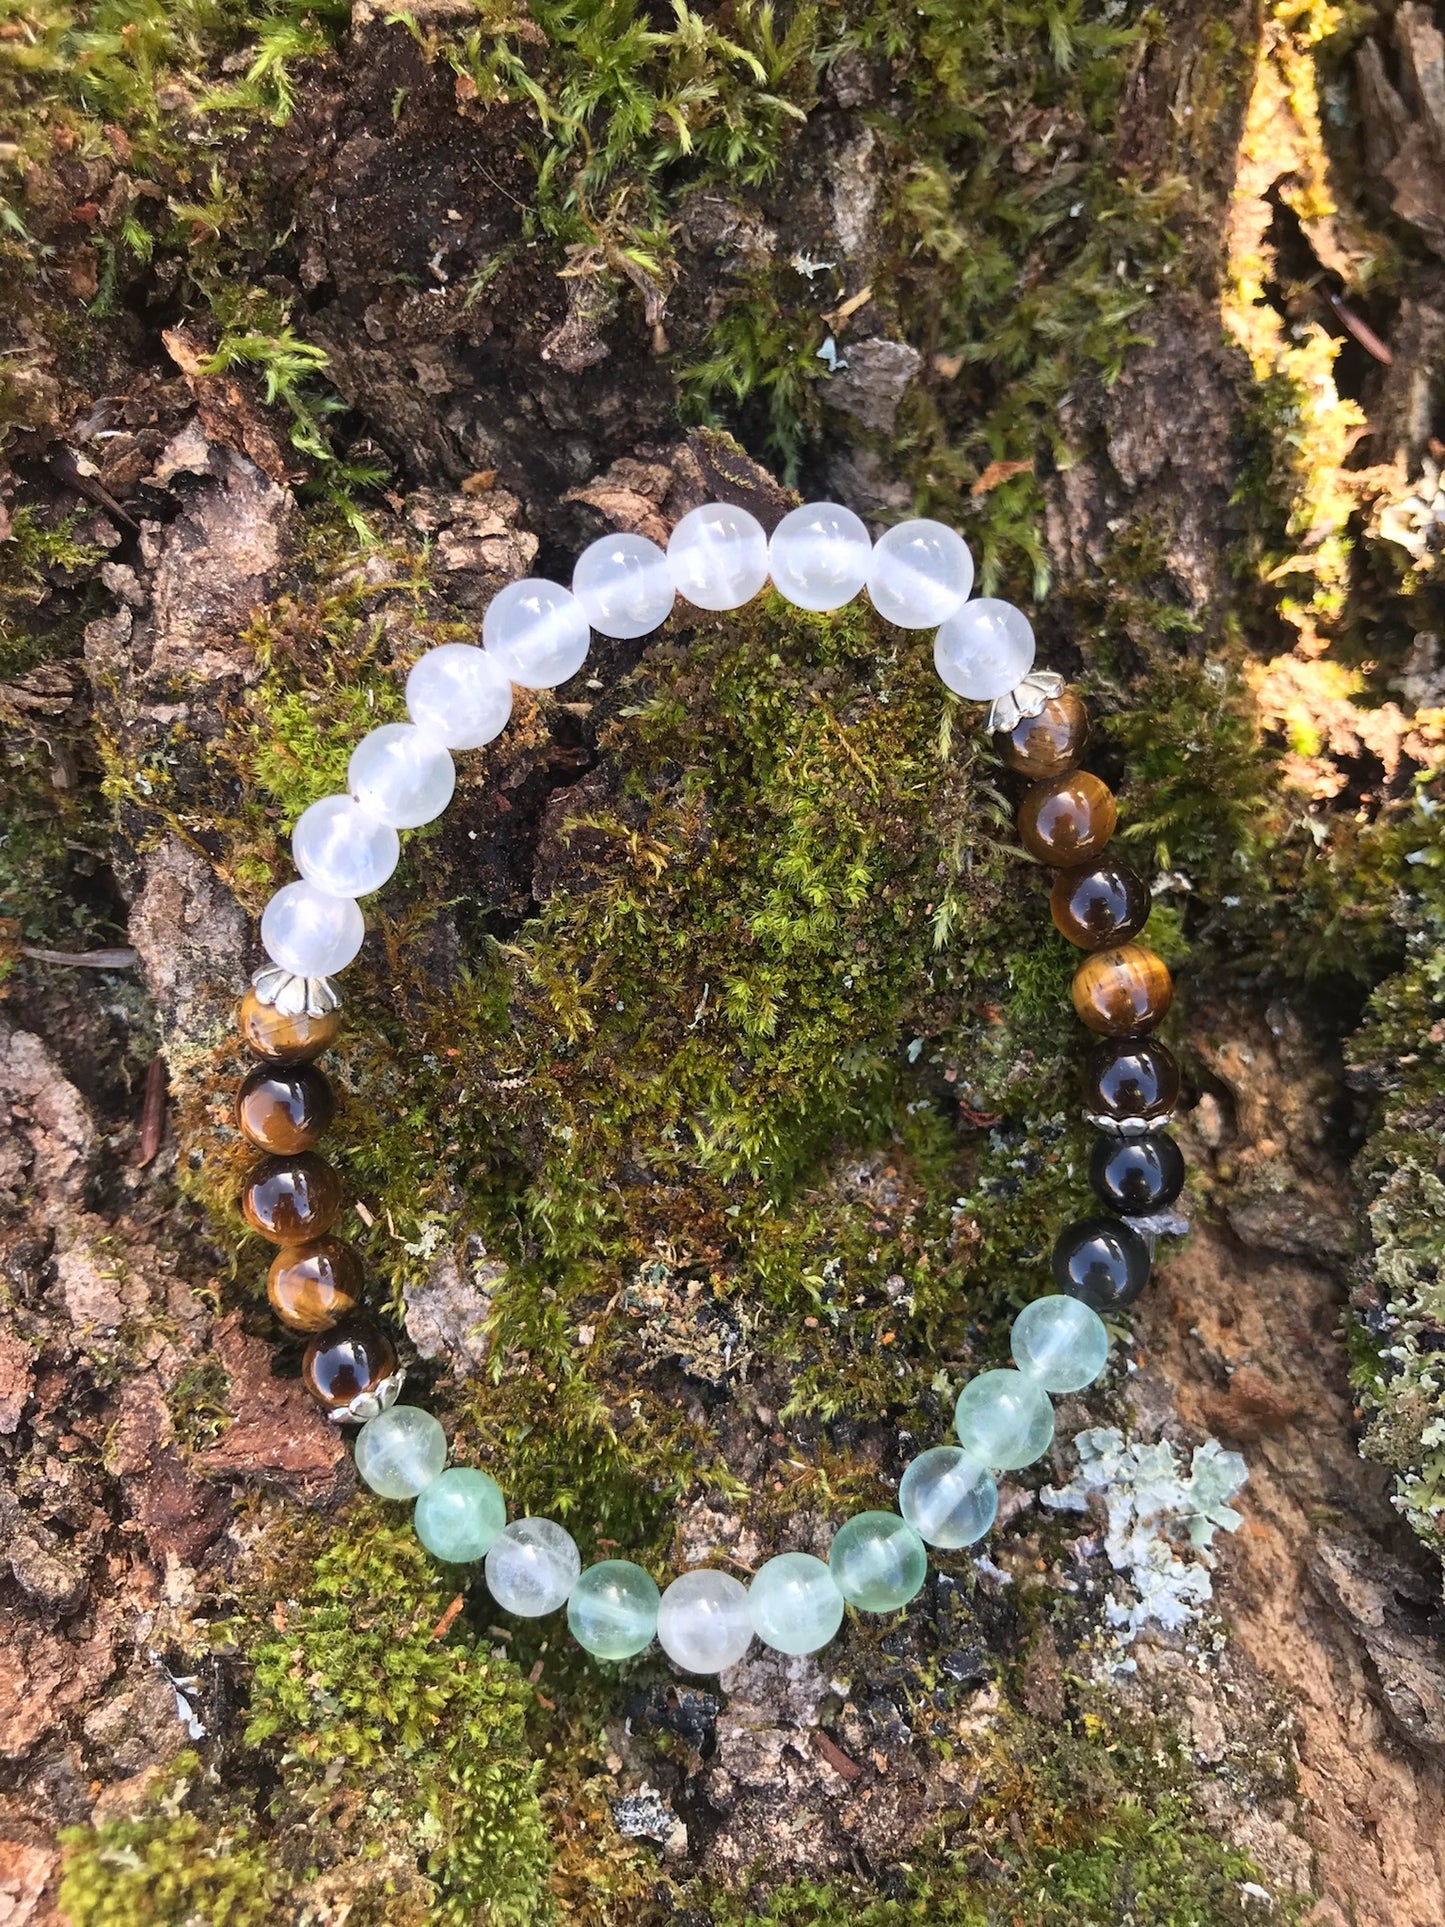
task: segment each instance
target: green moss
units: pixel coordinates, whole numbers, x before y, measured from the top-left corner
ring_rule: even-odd
[[[702,1903],[718,1927],[913,1927],[938,1922],[954,1927],[1086,1927],[1112,1927],[1123,1919],[1141,1927],[1244,1927],[1259,1914],[1242,1884],[1261,1879],[1247,1855],[1220,1842],[1203,1826],[1190,1801],[1188,1759],[1162,1728],[1124,1716],[1116,1705],[1086,1695],[1075,1717],[1053,1727],[1011,1714],[976,1762],[980,1782],[965,1814],[948,1815],[895,1868],[891,1899],[861,1882],[800,1880],[768,1892],[764,1869],[756,1896],[707,1889]],[[1275,1893],[1272,1918],[1299,1919],[1304,1902]]]
[[[149,1797],[146,1810],[135,1817],[64,1830],[60,1837],[65,1856],[59,1903],[71,1927],[170,1927],[193,1922],[198,1927],[267,1927],[289,1884],[250,1824],[238,1817],[201,1816],[187,1809],[201,1772],[197,1755],[183,1754]]]
[[[431,1562],[408,1527],[383,1525],[376,1505],[355,1506],[341,1537],[301,1549],[290,1573],[276,1575],[281,1602],[246,1640],[252,1690],[246,1739],[280,1761],[285,1800],[302,1807],[326,1785],[352,1788],[376,1821],[415,1857],[434,1887],[426,1918],[440,1927],[463,1927],[481,1915],[502,1927],[545,1920],[549,1850],[536,1792],[539,1768],[525,1745],[525,1715],[530,1696],[517,1668],[473,1640],[435,1630],[455,1590],[453,1579]],[[292,1597],[286,1581],[293,1575],[300,1590]]]
[[[1445,1185],[1441,1177],[1445,1146],[1445,852],[1436,787],[1431,784],[1409,826],[1413,833],[1408,872],[1413,886],[1396,909],[1409,935],[1405,966],[1373,992],[1364,1024],[1348,1045],[1352,1075],[1378,1102],[1377,1126],[1359,1160],[1358,1173],[1365,1197],[1369,1247],[1362,1281],[1354,1295],[1356,1380],[1368,1418],[1364,1450],[1396,1474],[1396,1503],[1427,1546],[1445,1551]]]

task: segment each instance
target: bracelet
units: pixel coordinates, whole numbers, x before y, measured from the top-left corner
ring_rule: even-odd
[[[603,536],[579,558],[570,587],[534,578],[506,585],[484,611],[481,646],[448,642],[420,657],[405,682],[409,721],[373,729],[350,757],[347,792],[311,804],[291,834],[298,879],[277,889],[260,918],[268,965],[256,972],[239,1008],[239,1032],[258,1062],[237,1093],[238,1128],[266,1156],[245,1178],[240,1201],[249,1226],[279,1247],[268,1275],[268,1298],[283,1324],[310,1337],[302,1377],[333,1421],[360,1424],[354,1455],[360,1478],[383,1499],[413,1501],[416,1534],[435,1558],[457,1566],[482,1560],[489,1592],[504,1611],[535,1618],[563,1607],[577,1643],[599,1659],[626,1659],[656,1641],[681,1670],[710,1675],[740,1661],[755,1636],[784,1654],[814,1653],[837,1633],[846,1603],[868,1613],[894,1613],[916,1596],[927,1576],[927,1549],[960,1550],[988,1533],[999,1505],[995,1474],[1035,1462],[1054,1440],[1053,1396],[1082,1390],[1105,1370],[1110,1340],[1103,1316],[1131,1305],[1148,1280],[1155,1240],[1184,1181],[1184,1159],[1168,1130],[1181,1087],[1177,1062],[1149,1033],[1171,1005],[1170,971],[1137,937],[1151,908],[1143,879],[1106,849],[1117,819],[1113,793],[1080,765],[1090,724],[1078,692],[1034,665],[1034,631],[1022,612],[1004,600],[972,597],[974,563],[961,536],[936,520],[903,521],[873,542],[858,515],[837,504],[808,504],[787,514],[770,536],[745,509],[712,503],[684,515],[664,548],[633,534]],[[313,1150],[334,1112],[332,1087],[314,1061],[339,1033],[341,1000],[331,980],[360,950],[365,922],[357,900],[382,886],[400,859],[399,833],[439,817],[454,793],[454,752],[484,746],[507,725],[514,687],[554,688],[582,668],[592,635],[638,640],[666,621],[678,596],[707,611],[740,608],[770,582],[783,599],[812,612],[837,610],[864,591],[883,619],[906,630],[933,629],[937,674],[956,695],[984,703],[1003,763],[1030,782],[1016,817],[1023,847],[1056,872],[1049,903],[1056,928],[1084,953],[1071,992],[1081,1021],[1103,1039],[1087,1074],[1085,1115],[1098,1131],[1088,1174],[1105,1211],[1064,1227],[1051,1254],[1056,1291],[1024,1307],[1011,1324],[1012,1365],[974,1375],[957,1396],[954,1444],[927,1449],[903,1471],[896,1512],[866,1511],[845,1521],[824,1559],[788,1551],[765,1562],[748,1584],[711,1566],[682,1572],[664,1590],[635,1562],[610,1558],[584,1569],[572,1535],[547,1517],[508,1520],[502,1488],[481,1469],[448,1465],[444,1428],[430,1412],[396,1402],[405,1377],[389,1334],[361,1313],[362,1262],[331,1230],[343,1202],[337,1173]]]

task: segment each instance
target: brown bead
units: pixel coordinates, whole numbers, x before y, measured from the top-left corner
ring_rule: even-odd
[[[1024,797],[1018,812],[1018,829],[1025,847],[1040,862],[1059,867],[1071,867],[1089,862],[1105,847],[1115,827],[1118,812],[1113,794],[1101,780],[1089,772],[1076,771],[1031,788]]]
[[[363,1270],[360,1258],[350,1245],[334,1237],[323,1237],[305,1244],[284,1246],[273,1259],[267,1278],[267,1294],[280,1321],[293,1330],[309,1333],[323,1332],[351,1313],[360,1301],[363,1285]]]
[[[1141,945],[1132,943],[1093,953],[1081,963],[1073,978],[1072,995],[1077,1014],[1089,1028],[1107,1036],[1148,1030],[1162,1019],[1171,1005],[1173,990],[1169,970],[1157,954]]]
[[[341,1208],[342,1194],[338,1175],[325,1160],[309,1152],[287,1157],[267,1157],[248,1176],[241,1195],[241,1208],[253,1230],[277,1244],[290,1245],[317,1239],[329,1229]]]
[[[1074,768],[1082,756],[1090,731],[1087,709],[1077,692],[1070,686],[1048,700],[1039,714],[1021,719],[1012,730],[998,732],[994,742],[1003,761],[1012,770],[1032,780],[1053,779]]]
[[[1117,1125],[1132,1123],[1139,1126],[1166,1121],[1179,1102],[1182,1084],[1180,1069],[1170,1050],[1150,1036],[1125,1036],[1097,1047],[1085,1080],[1084,1097],[1086,1110]]]
[[[327,1129],[334,1115],[335,1101],[331,1085],[322,1071],[311,1065],[259,1066],[244,1080],[237,1097],[237,1120],[242,1134],[261,1149],[282,1155],[310,1149]]]
[[[374,1395],[397,1368],[397,1356],[391,1340],[381,1328],[367,1319],[353,1318],[314,1339],[305,1352],[301,1374],[308,1389],[329,1412],[344,1411],[357,1396]]]
[[[285,1015],[257,999],[254,988],[249,988],[241,1001],[237,1015],[237,1026],[243,1041],[254,1055],[268,1062],[293,1064],[310,1062],[334,1042],[340,1030],[341,1014],[338,1008],[319,1018],[305,1014]]]
[[[1142,930],[1150,914],[1151,901],[1148,889],[1137,873],[1124,863],[1106,856],[1095,864],[1059,872],[1052,886],[1050,904],[1053,920],[1063,936],[1081,949],[1094,950],[1127,942]]]

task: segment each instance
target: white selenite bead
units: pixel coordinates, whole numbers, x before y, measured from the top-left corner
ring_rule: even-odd
[[[976,701],[991,701],[1010,692],[1025,678],[1035,661],[1034,629],[1021,611],[1007,602],[993,597],[968,601],[939,627],[935,643],[935,667],[944,684],[961,696]]]
[[[899,1486],[899,1508],[903,1517],[926,1543],[944,1549],[958,1549],[974,1543],[988,1531],[997,1513],[997,1485],[988,1469],[976,1458],[957,1447],[942,1446],[924,1452],[908,1464]]]
[[[447,1448],[444,1430],[434,1416],[420,1408],[398,1404],[364,1424],[357,1435],[353,1454],[359,1475],[372,1490],[385,1499],[402,1500],[416,1497],[445,1469]]]
[[[652,540],[633,534],[618,533],[595,540],[578,558],[571,587],[592,628],[612,639],[637,639],[659,627],[672,612],[676,591],[666,553]]]
[[[348,768],[348,784],[353,796],[372,816],[397,829],[416,827],[436,819],[449,804],[455,787],[455,768],[449,752],[437,738],[409,723],[391,723],[370,732],[353,751]]]
[[[430,650],[419,659],[407,676],[405,690],[410,720],[452,751],[478,748],[495,738],[506,725],[512,710],[512,679],[483,649],[466,643],[448,643]]]
[[[353,960],[360,948],[365,934],[364,918],[355,900],[333,896],[304,880],[285,885],[272,896],[261,915],[261,938],[269,958],[282,969],[300,977],[321,977],[337,973]]]
[[[774,586],[787,601],[810,611],[836,610],[856,597],[867,581],[873,545],[864,522],[849,508],[831,503],[809,503],[788,513],[774,530],[769,542],[769,568]]]
[[[483,648],[514,683],[530,688],[551,688],[567,681],[583,666],[592,637],[588,618],[579,600],[566,587],[542,578],[529,578],[506,585],[490,602],[483,617]]]
[[[525,1517],[505,1526],[486,1553],[485,1570],[487,1585],[497,1603],[506,1610],[523,1617],[540,1617],[563,1606],[582,1568],[576,1541],[560,1526],[547,1518]]]
[[[351,795],[332,795],[319,800],[302,813],[292,832],[292,857],[302,877],[330,895],[357,898],[377,890],[395,870],[401,848],[396,830],[372,816]]]
[[[1013,1323],[1010,1341],[1012,1354],[1020,1371],[1038,1382],[1047,1393],[1062,1394],[1080,1391],[1098,1377],[1107,1362],[1109,1343],[1108,1330],[1096,1311],[1081,1300],[1062,1294],[1052,1294],[1033,1301],[1018,1314]]]
[[[730,505],[713,503],[702,506],[686,514],[675,527],[668,543],[667,560],[677,591],[697,607],[718,612],[740,607],[760,592],[768,578],[768,540],[759,522],[747,511]]]
[[[664,1651],[677,1666],[692,1674],[714,1674],[738,1662],[746,1652],[754,1636],[746,1587],[732,1575],[712,1569],[698,1569],[681,1574],[663,1592],[658,1614],[657,1637]]]
[[[870,598],[883,618],[903,628],[925,628],[941,623],[963,606],[973,586],[974,566],[968,547],[954,529],[932,519],[911,519],[887,529],[874,546],[867,581]]]

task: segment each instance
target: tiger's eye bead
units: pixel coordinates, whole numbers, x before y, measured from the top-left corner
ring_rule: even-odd
[[[1148,889],[1135,870],[1107,855],[1094,864],[1058,872],[1051,889],[1050,904],[1053,921],[1063,937],[1081,949],[1094,950],[1127,942],[1143,929],[1152,907]]]
[[[340,1029],[341,1012],[335,1009],[320,1017],[306,1014],[286,1015],[260,1001],[251,987],[241,1000],[237,1017],[238,1030],[245,1044],[254,1055],[268,1062],[286,1064],[309,1063],[335,1041]]]
[[[1099,778],[1086,771],[1075,771],[1033,787],[1025,794],[1018,812],[1018,830],[1024,846],[1039,862],[1058,867],[1072,867],[1091,861],[1108,843],[1117,822],[1117,808],[1113,794]]]
[[[1186,1174],[1185,1160],[1175,1140],[1163,1131],[1136,1136],[1099,1136],[1090,1155],[1089,1177],[1095,1193],[1106,1206],[1124,1216],[1146,1216],[1173,1203],[1180,1194]]]
[[[241,1195],[241,1209],[251,1227],[262,1236],[278,1244],[290,1245],[318,1238],[331,1227],[342,1205],[341,1183],[332,1167],[313,1153],[301,1153],[291,1157],[267,1157],[250,1172]]]
[[[242,1134],[258,1148],[283,1155],[311,1149],[330,1124],[335,1109],[333,1090],[324,1073],[310,1064],[281,1067],[261,1066],[252,1071],[241,1086],[237,1101],[237,1121]]]
[[[1124,1036],[1100,1046],[1091,1061],[1084,1088],[1085,1109],[1092,1115],[1117,1126],[1141,1125],[1168,1118],[1177,1106],[1181,1090],[1181,1074],[1177,1061],[1165,1046],[1148,1036]]]
[[[1132,943],[1100,951],[1088,956],[1075,973],[1072,986],[1073,1004],[1082,1022],[1097,1033],[1114,1035],[1150,1029],[1161,1021],[1172,1003],[1173,988],[1169,970],[1157,954],[1141,945]]]
[[[1021,719],[1012,730],[996,734],[995,743],[1001,758],[1009,768],[1033,781],[1055,779],[1074,768],[1082,756],[1089,734],[1089,718],[1084,704],[1075,689],[1067,688],[1048,700],[1039,714]]]
[[[362,1318],[352,1318],[312,1340],[303,1358],[302,1377],[309,1391],[330,1413],[346,1412],[358,1398],[378,1398],[397,1369],[397,1356],[391,1340],[380,1327]]]
[[[327,1330],[355,1310],[362,1296],[364,1277],[361,1259],[351,1246],[334,1237],[324,1237],[302,1244],[284,1246],[273,1259],[267,1278],[268,1297],[277,1317],[290,1329],[308,1334]]]

